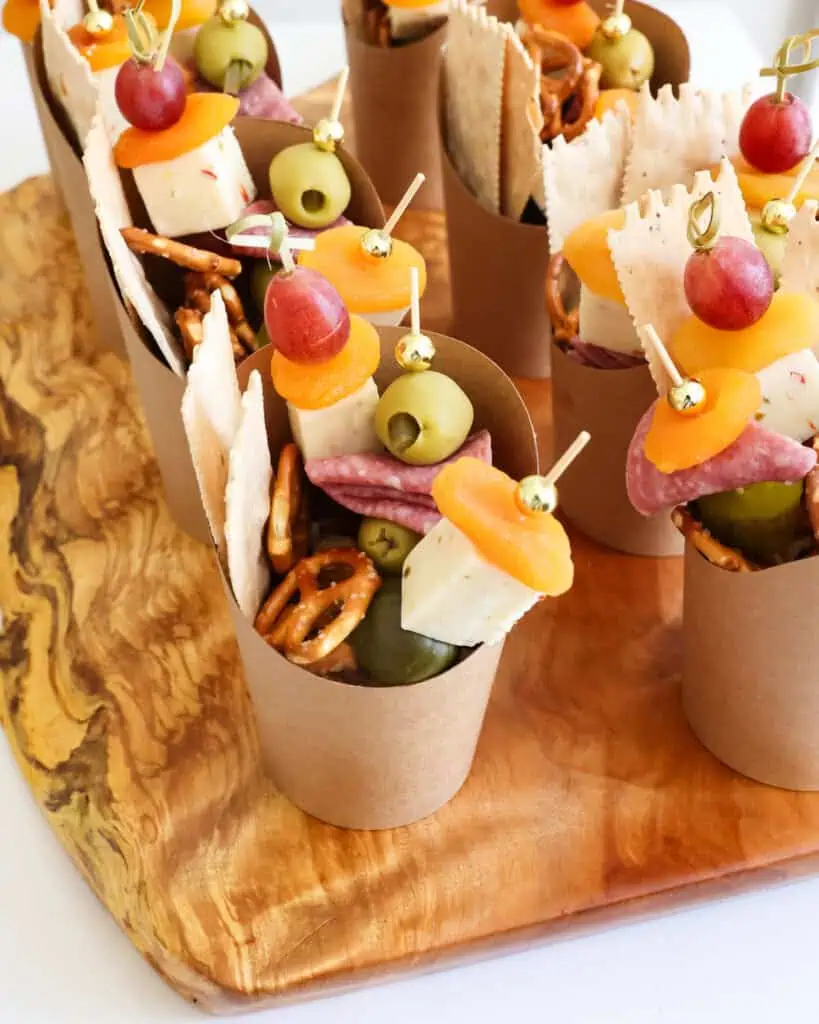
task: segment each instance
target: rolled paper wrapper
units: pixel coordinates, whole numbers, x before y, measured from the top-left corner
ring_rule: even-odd
[[[422,171],[426,177],[425,184],[413,201],[413,209],[443,209],[443,199],[438,133],[436,128],[438,84],[442,48],[446,39],[446,23],[421,39],[398,46],[380,47],[364,41],[354,26],[346,25],[346,42],[350,75],[355,153],[371,177],[382,200],[390,206],[396,205],[417,173]]]
[[[256,712],[264,764],[275,784],[295,804],[313,816],[338,827],[373,830],[404,826],[434,813],[459,791],[470,771],[503,645],[480,646],[454,667],[428,681],[407,686],[355,686],[327,680],[289,662],[264,642],[237,606],[229,585],[225,584],[248,687]],[[434,368],[453,377],[469,395],[475,408],[475,429],[487,428],[492,435],[495,463],[516,478],[538,471],[537,447],[532,422],[516,387],[500,368],[472,348],[450,338],[431,333],[437,352]],[[269,367],[271,351],[265,348],[244,362],[238,371],[243,388],[253,368],[259,370],[263,381],[268,434],[273,458],[290,436],[286,407],[271,385]],[[395,362],[392,350],[404,331],[399,328],[381,328],[382,363],[375,377],[381,390],[402,372]]]
[[[684,646],[682,688],[684,710],[692,729],[703,744],[722,762],[743,775],[760,782],[790,790],[819,791],[819,632],[816,628],[815,609],[819,600],[819,560],[810,558],[752,573],[734,573],[713,566],[689,544],[685,552],[683,634]]]
[[[48,111],[41,109],[45,101],[42,91],[38,83],[35,54],[34,42],[26,43],[21,41],[20,44],[25,68],[31,91],[34,99],[42,136],[48,159],[50,172],[55,190],[65,206],[62,184],[56,169],[56,157],[54,153],[54,137],[46,134],[46,122],[50,116]]]
[[[124,340],[162,477],[168,506],[178,525],[193,538],[210,544],[211,535],[200,497],[181,416],[181,403],[186,381],[169,369],[127,314],[106,264],[106,273],[99,283],[115,296],[120,335]],[[312,140],[312,131],[303,126],[244,117],[238,117],[233,125],[249,169],[262,197],[269,195],[268,169],[271,159],[284,148]],[[351,181],[352,196],[348,214],[358,224],[381,228],[385,222],[384,211],[373,186],[360,164],[342,148],[337,152]],[[158,294],[167,297],[180,294],[183,270],[163,260],[151,259],[145,262],[146,272]],[[203,236],[198,240],[206,245],[208,240]]]
[[[591,432],[593,442],[567,471],[559,485],[560,507],[564,517],[598,543],[628,554],[661,557],[682,555],[684,543],[667,512],[645,518],[632,507],[626,492],[625,469],[627,452],[637,424],[656,397],[656,389],[646,365],[625,369],[601,369],[581,364],[557,346],[552,345],[552,400],[554,449],[557,454],[564,451],[582,429]]]
[[[91,197],[79,147],[72,128],[64,112],[53,99],[45,72],[41,35],[39,28],[33,44],[25,48],[33,96],[55,184],[68,213],[85,277],[99,345],[103,349],[125,356],[125,348],[113,293],[106,283],[110,275],[109,265],[99,233],[94,203]]]

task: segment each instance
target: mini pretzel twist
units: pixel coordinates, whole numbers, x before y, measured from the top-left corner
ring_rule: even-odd
[[[294,664],[309,666],[327,657],[341,645],[363,619],[374,595],[381,585],[381,580],[370,559],[362,552],[352,548],[338,548],[312,555],[299,561],[269,597],[256,617],[255,627],[267,642],[281,652]],[[336,566],[345,566],[353,571],[348,578],[322,586],[320,578],[322,572]]]
[[[274,571],[281,576],[289,572],[307,553],[309,537],[306,502],[306,493],[303,483],[300,455],[296,444],[290,443],[283,447],[279,458],[272,498],[266,538],[267,551]]]
[[[700,554],[716,567],[728,571],[742,573],[758,571],[759,567],[748,559],[740,552],[725,545],[713,537],[711,533],[684,508],[678,507],[672,510],[671,518],[673,523]]]
[[[388,9],[380,0],[365,0],[363,15],[364,30],[366,40],[376,46],[384,48],[390,47],[392,43],[392,37]]]
[[[528,25],[522,35],[523,44],[533,61],[541,70],[540,99],[544,122],[541,136],[542,142],[549,142],[561,135],[570,140],[580,135],[593,116],[599,95],[600,64],[584,58],[579,48],[563,35],[536,25]]]
[[[189,362],[193,360],[194,349],[203,341],[203,317],[199,311],[186,307],[182,307],[175,313],[175,319],[187,358]]]
[[[562,271],[565,263],[563,253],[559,252],[552,255],[548,265],[545,285],[546,305],[552,328],[552,335],[555,342],[568,344],[577,338],[579,327],[579,313],[577,309],[567,313],[563,300],[561,286]]]
[[[212,292],[219,291],[224,301],[230,329],[230,335],[235,361],[240,362],[256,348],[254,332],[247,322],[241,300],[234,286],[218,273],[212,271],[190,272],[185,275],[185,306],[175,316],[187,350],[190,343],[192,360],[192,350],[202,339],[201,322],[210,310]],[[198,330],[193,326],[197,317],[200,323]]]

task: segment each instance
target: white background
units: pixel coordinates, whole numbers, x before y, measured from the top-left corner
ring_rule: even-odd
[[[259,1016],[258,1021],[282,1024],[403,1024],[534,1020],[568,1024],[780,1024],[819,1022],[819,884],[816,880],[536,949],[530,953]],[[179,999],[149,969],[89,891],[58,846],[14,766],[6,743],[0,738],[0,792],[4,798],[0,840],[0,1023],[8,1024],[175,1024],[203,1019]],[[733,0],[728,4],[695,0],[665,0],[661,4],[683,24],[694,49],[693,79],[702,85],[727,86],[753,74],[786,31],[803,30],[819,17],[814,0]],[[283,61],[287,89],[295,93],[323,81],[344,61],[335,0],[257,0],[255,5],[270,21]],[[0,189],[45,169],[45,160],[15,43],[0,36]]]

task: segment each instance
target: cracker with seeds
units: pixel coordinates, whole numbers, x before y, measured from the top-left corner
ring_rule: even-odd
[[[46,76],[54,98],[65,111],[76,133],[82,147],[93,123],[97,108],[99,90],[88,61],[83,58],[68,36],[65,28],[48,6],[46,0],[41,0],[41,24],[43,55]]]
[[[506,38],[505,77],[503,95],[501,158],[501,214],[518,221],[531,197],[542,210],[545,205],[543,189],[543,170],[544,148],[540,140],[544,120],[539,97],[540,72],[515,32],[508,32]]]
[[[723,158],[733,159],[739,156],[739,132],[743,118],[752,98],[751,86],[724,93],[699,90],[685,83],[679,86],[679,99],[675,98],[671,85],[664,85],[654,99],[647,84],[641,89],[632,131],[632,144],[626,167],[622,200],[623,204],[633,202],[650,190],[664,192],[676,185],[690,186],[695,172],[717,166]]]
[[[487,14],[483,7],[463,0],[453,0],[449,21],[448,40],[444,65],[446,145],[454,166],[465,185],[482,205],[497,214],[501,206],[501,153],[504,79],[507,39],[512,29]]]

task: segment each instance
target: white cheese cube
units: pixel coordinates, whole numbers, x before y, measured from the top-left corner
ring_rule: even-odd
[[[156,233],[170,238],[224,228],[238,219],[246,207],[256,196],[255,186],[232,128],[226,127],[223,131],[200,147],[172,160],[139,166],[134,171],[134,178]]]
[[[359,313],[360,316],[376,327],[387,326],[387,327],[400,325],[409,312],[410,306],[390,311],[371,313],[363,312]]]
[[[402,583],[401,626],[405,629],[444,642],[466,647],[500,643],[521,617],[533,607],[541,597],[539,593],[485,560],[466,535],[446,519],[442,519],[411,551],[404,565]]]
[[[108,138],[112,145],[116,143],[120,136],[130,125],[126,118],[122,115],[115,98],[115,84],[121,65],[92,73],[97,86],[99,109]]]
[[[762,389],[762,404],[756,418],[765,427],[801,443],[819,433],[819,361],[812,351],[806,349],[778,360],[756,374]]]
[[[287,403],[289,419],[293,438],[305,460],[382,451],[382,447],[375,432],[374,418],[379,399],[377,387],[372,377],[356,391],[329,407],[315,410],[304,410]]]
[[[409,39],[423,34],[426,30],[429,23],[433,21],[438,22],[443,20],[447,17],[449,8],[449,0],[441,0],[441,2],[434,2],[422,8],[403,8],[388,6],[388,12],[392,39]]]
[[[641,355],[642,349],[631,315],[625,306],[597,295],[588,289],[585,285],[581,285],[579,305],[579,337],[582,342],[602,347],[618,353],[633,355]]]

